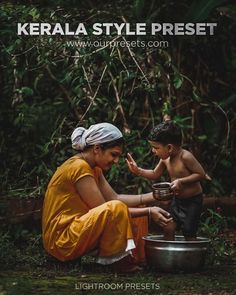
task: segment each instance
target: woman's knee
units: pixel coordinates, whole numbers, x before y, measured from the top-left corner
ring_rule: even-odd
[[[109,207],[118,208],[127,208],[127,205],[121,201],[119,200],[111,200],[113,201],[109,201],[106,203]]]
[[[117,216],[121,214],[127,214],[128,208],[126,204],[121,201],[117,200],[111,200],[113,201],[109,201],[106,203],[107,205],[108,210],[112,213],[113,216]]]

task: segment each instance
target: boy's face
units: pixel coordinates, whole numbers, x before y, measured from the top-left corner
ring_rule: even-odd
[[[161,159],[165,160],[166,159],[170,156],[170,153],[172,149],[172,145],[171,144],[167,144],[165,145],[158,142],[153,141],[149,141],[149,145],[150,144],[152,148],[152,152]]]

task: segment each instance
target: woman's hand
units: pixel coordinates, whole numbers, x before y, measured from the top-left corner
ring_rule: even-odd
[[[159,207],[150,207],[150,215],[153,220],[158,224],[163,227],[173,220],[168,212],[163,209]]]
[[[135,161],[132,157],[130,153],[127,153],[127,155],[126,162],[130,171],[136,175],[139,175],[140,173],[140,169],[137,165]]]

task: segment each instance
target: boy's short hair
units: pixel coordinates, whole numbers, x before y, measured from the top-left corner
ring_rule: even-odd
[[[165,145],[166,144],[170,144],[181,145],[182,143],[182,133],[180,128],[172,121],[165,121],[152,128],[147,140],[158,142]]]

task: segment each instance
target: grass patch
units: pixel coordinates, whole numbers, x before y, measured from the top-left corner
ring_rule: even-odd
[[[50,270],[44,269],[31,271],[10,271],[0,272],[0,294],[52,294],[59,294],[63,295],[70,294],[97,294],[120,294],[125,291],[131,294],[210,294],[208,293],[217,294],[235,294],[236,284],[236,267],[221,266],[205,269],[202,273],[188,274],[168,274],[151,272],[146,270],[136,274],[123,275],[110,273],[101,266],[95,267],[95,271],[91,264],[89,271],[83,271],[79,268],[72,271],[60,270]]]
[[[58,295],[77,294],[122,294],[125,292],[128,294],[196,294],[235,294],[236,286],[236,265],[231,261],[225,260],[220,264],[211,265],[207,264],[204,270],[198,273],[187,274],[179,273],[161,273],[147,267],[139,273],[124,275],[113,273],[110,267],[105,267],[94,263],[94,259],[86,256],[79,260],[71,262],[62,263],[47,255],[43,248],[40,230],[34,231],[16,226],[10,228],[2,228],[0,235],[0,295],[23,294],[54,294]]]

